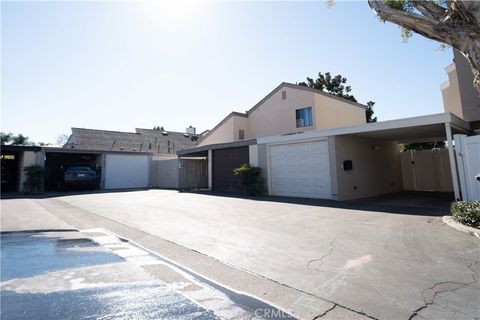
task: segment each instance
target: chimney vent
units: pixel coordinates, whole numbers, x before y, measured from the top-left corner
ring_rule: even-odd
[[[196,128],[192,126],[188,126],[190,127],[186,128],[186,133],[189,134],[193,135],[196,134]]]

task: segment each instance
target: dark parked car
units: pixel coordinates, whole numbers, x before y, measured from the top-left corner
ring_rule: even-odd
[[[64,188],[95,188],[97,184],[97,172],[91,168],[87,166],[71,166],[65,168],[64,173]]]

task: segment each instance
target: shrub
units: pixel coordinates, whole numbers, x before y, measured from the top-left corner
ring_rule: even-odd
[[[233,170],[234,175],[241,177],[242,184],[246,187],[246,191],[248,195],[262,195],[266,192],[263,181],[261,177],[261,168],[257,167],[253,167],[249,164],[243,164]]]
[[[451,204],[451,213],[454,219],[458,222],[471,227],[478,228],[480,227],[480,201],[458,201]]]
[[[43,187],[44,168],[41,166],[37,165],[33,165],[24,168],[26,179],[24,183],[23,182],[24,192],[27,193],[37,193],[42,191]]]

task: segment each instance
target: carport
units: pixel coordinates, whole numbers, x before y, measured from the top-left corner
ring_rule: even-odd
[[[233,169],[245,163],[251,163],[251,154],[250,150],[256,143],[256,139],[245,140],[229,143],[225,143],[209,145],[178,151],[177,154],[180,159],[190,159],[199,158],[208,160],[208,166],[203,169],[207,171],[208,179],[208,188],[216,192],[235,193],[243,193],[244,188],[239,177],[233,175]],[[180,177],[182,177],[182,172],[180,172]]]
[[[128,152],[106,151],[89,150],[62,148],[44,148],[45,156],[45,190],[57,190],[61,189],[65,168],[72,166],[85,166],[89,167],[97,172],[98,182],[96,188],[101,189],[147,188],[150,184],[150,166],[152,154],[147,152]]]
[[[399,144],[417,142],[447,141],[448,146],[446,150],[435,152],[444,154],[439,156],[437,171],[430,175],[430,179],[439,179],[446,187],[450,183],[455,199],[461,199],[452,136],[456,134],[471,134],[471,129],[468,123],[449,113],[439,114],[372,123],[363,125],[323,130],[308,131],[300,134],[275,136],[258,138],[258,162],[260,166],[267,169],[268,188],[271,195],[275,195],[344,200],[365,198],[408,190],[412,179],[409,172],[412,168],[423,174],[425,170],[433,168],[435,164],[428,165],[437,155],[430,151],[430,157],[421,160],[422,164],[414,161],[402,161]],[[444,175],[439,178],[436,173]]]
[[[64,179],[64,172],[66,168],[74,166],[86,166],[97,172],[98,184],[96,185],[96,189],[100,188],[102,169],[102,153],[93,151],[58,148],[45,148],[45,191],[59,191],[64,189],[63,185]]]

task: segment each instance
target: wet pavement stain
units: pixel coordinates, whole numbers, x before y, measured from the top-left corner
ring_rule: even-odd
[[[11,233],[0,235],[1,266],[0,281],[5,281],[16,278],[30,277],[54,271],[65,269],[123,262],[124,259],[110,252],[102,250],[96,243],[89,239],[85,238],[77,238],[71,239],[45,235],[22,233]],[[93,249],[90,251],[80,249]]]
[[[258,319],[268,314],[267,319],[294,319],[292,316],[254,297],[228,289],[178,264],[133,243],[126,239],[122,239],[105,231],[95,233],[90,230],[64,232],[0,233],[1,259],[1,272],[0,295],[1,300],[0,319],[183,319]],[[160,274],[152,275],[151,270],[160,270]]]
[[[212,313],[193,303],[173,290],[158,284],[141,284],[115,285],[101,288],[54,292],[50,293],[27,293],[21,294],[10,291],[1,291],[2,308],[1,319],[50,319],[54,320],[75,319],[209,319],[220,319]]]
[[[74,233],[68,233],[58,237],[51,233],[32,234],[26,233],[1,234],[1,273],[2,289],[0,293],[1,302],[0,319],[177,319],[219,319],[213,312],[205,309],[159,281],[155,280],[130,282],[124,284],[114,283],[115,277],[104,272],[105,282],[94,288],[67,289],[52,289],[46,281],[43,289],[39,290],[35,280],[48,278],[70,270],[83,270],[87,275],[98,273],[99,266],[117,264],[124,263],[127,275],[132,277],[132,268],[127,266],[125,259],[100,246],[88,238],[80,238]],[[147,277],[142,270],[133,268],[134,272],[142,273],[142,277]],[[66,280],[82,282],[84,278]],[[92,282],[84,285],[97,285]]]

